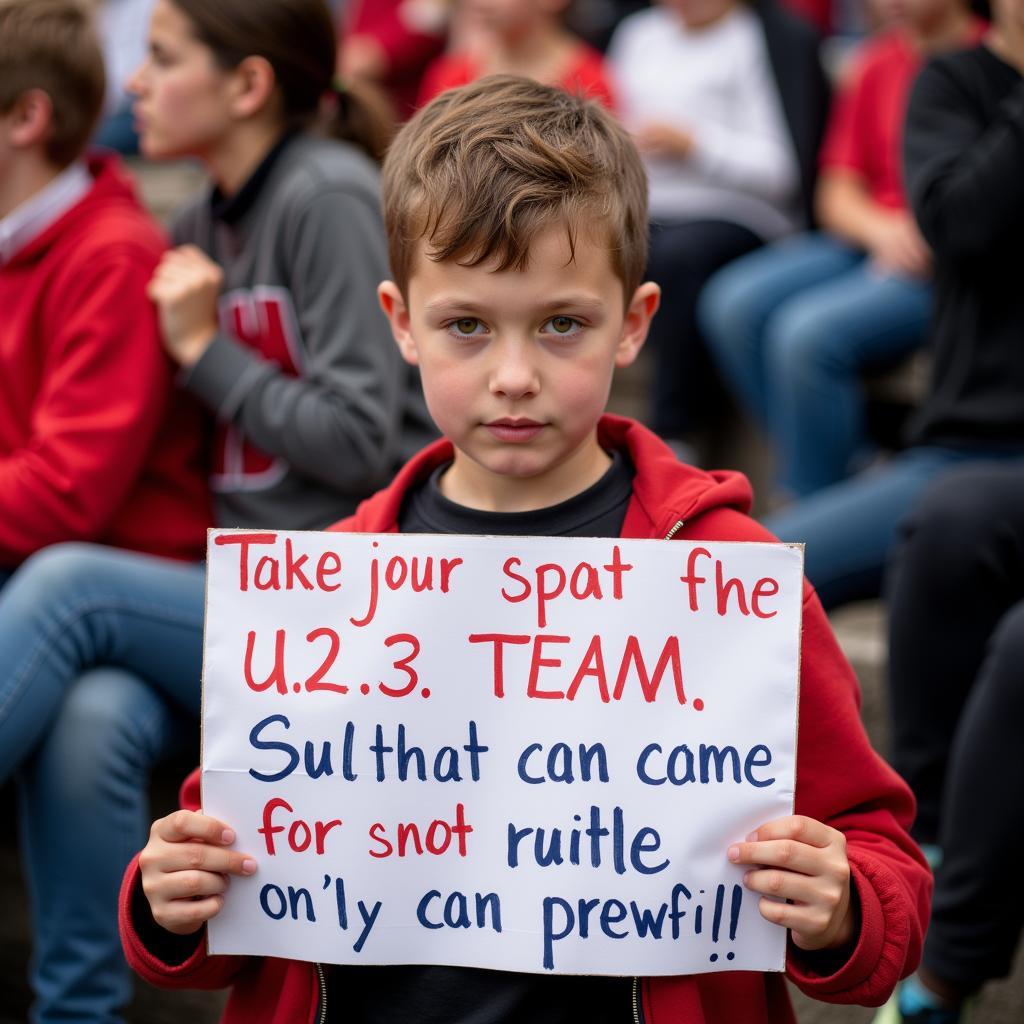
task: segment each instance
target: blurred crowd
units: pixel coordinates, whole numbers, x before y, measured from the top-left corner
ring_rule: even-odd
[[[923,964],[879,1020],[955,1024],[983,983],[1008,972],[1024,918],[1024,898],[1007,893],[1012,854],[1024,839],[1024,306],[1018,247],[1024,234],[1024,0],[994,0],[991,10],[956,0],[362,0],[304,2],[319,30],[297,40],[278,0],[91,0],[105,73],[60,0],[0,0],[0,781],[16,779],[36,946],[31,975],[38,1020],[115,1020],[130,991],[113,914],[119,880],[147,817],[147,780],[155,765],[193,741],[200,700],[205,532],[209,525],[321,529],[348,514],[435,432],[413,369],[401,362],[377,303],[377,284],[389,276],[376,173],[394,126],[442,92],[494,73],[520,74],[585,95],[613,110],[635,139],[649,176],[650,277],[663,288],[647,351],[650,387],[643,418],[685,461],[705,465],[738,422],[762,436],[765,524],[780,540],[806,544],[806,573],[827,608],[884,596],[888,614],[894,763],[919,800],[914,834],[937,870],[936,904]],[[112,151],[146,160],[198,159],[210,187],[172,219],[169,243],[138,200],[124,164]],[[59,64],[7,43],[25,9],[48,10],[68,41]],[[876,380],[927,367],[894,402]],[[218,68],[245,69],[230,96],[215,88]],[[36,82],[23,66],[34,59],[45,63]]]

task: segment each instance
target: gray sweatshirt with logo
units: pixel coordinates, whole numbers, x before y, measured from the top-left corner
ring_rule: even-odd
[[[402,362],[376,298],[376,285],[388,276],[385,237],[379,208],[376,167],[347,143],[298,134],[280,144],[236,195],[226,202],[209,194],[182,210],[173,227],[174,244],[195,243],[223,268],[225,279],[219,310],[221,330],[205,354],[181,381],[214,411],[218,422],[211,476],[220,526],[319,529],[350,513],[360,500],[382,486],[413,451],[434,436],[415,370]]]

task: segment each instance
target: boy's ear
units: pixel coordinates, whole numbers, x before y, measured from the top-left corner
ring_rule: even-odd
[[[9,144],[16,149],[26,149],[45,141],[53,126],[53,105],[50,97],[43,89],[30,89],[17,97],[13,106],[5,117],[7,123]]]
[[[232,71],[234,77],[232,99],[232,110],[238,117],[249,117],[263,109],[272,99],[276,85],[276,75],[270,62],[261,56],[252,55],[245,57]]]
[[[622,334],[616,350],[615,365],[619,368],[631,365],[636,359],[646,340],[651,321],[660,303],[660,286],[653,282],[645,282],[637,288],[626,310]]]
[[[388,280],[379,284],[377,292],[380,306],[388,320],[395,341],[404,360],[411,365],[418,365],[418,351],[410,329],[410,317],[407,305],[400,290],[395,282]]]

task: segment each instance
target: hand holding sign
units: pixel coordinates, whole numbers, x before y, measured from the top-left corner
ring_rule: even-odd
[[[256,862],[240,853],[225,848],[235,842],[235,832],[219,821],[196,812],[180,810],[154,822],[148,843],[138,857],[143,890],[149,902],[154,920],[166,930],[179,935],[193,934],[220,911],[230,875],[252,875],[256,869]]]
[[[806,816],[789,816],[763,825],[747,837],[747,841],[730,847],[729,859],[735,863],[757,865],[743,877],[746,887],[763,895],[758,908],[765,919],[791,930],[795,945],[805,950],[838,949],[848,944],[854,933],[854,917],[851,904],[850,868],[846,853],[846,837],[837,830]]]

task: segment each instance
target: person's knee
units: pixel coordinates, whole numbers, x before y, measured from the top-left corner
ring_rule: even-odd
[[[824,371],[835,372],[843,369],[846,365],[841,344],[837,344],[841,335],[841,324],[817,303],[809,301],[806,296],[797,295],[780,305],[768,319],[765,328],[765,356],[769,371],[774,377],[795,378],[811,375]]]
[[[755,330],[761,317],[756,292],[749,277],[740,266],[731,265],[713,275],[701,291],[697,304],[697,318],[703,336],[711,348],[732,351],[741,349]]]
[[[109,556],[111,550],[102,546],[76,542],[69,542],[49,546],[34,553],[17,569],[4,593],[5,600],[13,600],[51,602],[77,590],[94,579],[99,568]]]
[[[962,562],[964,557],[972,559],[985,555],[984,542],[1000,527],[997,513],[1005,509],[1003,501],[989,485],[993,478],[991,467],[967,466],[947,473],[929,486],[905,520],[901,531],[913,551],[922,557],[939,559],[940,563],[948,567]]]
[[[128,672],[114,668],[99,668],[83,673],[73,684],[63,702],[57,719],[39,754],[49,774],[62,776],[67,799],[83,799],[126,778],[145,777],[164,730],[164,717],[171,715],[160,698],[147,683]]]

